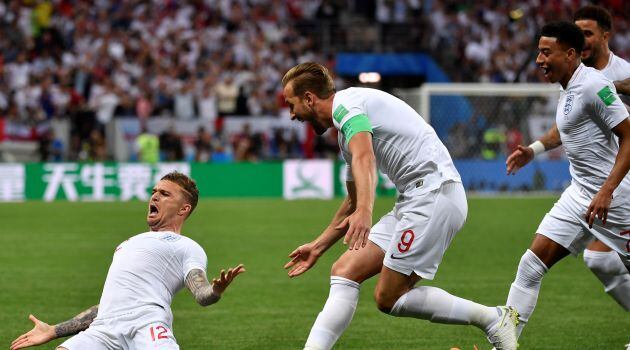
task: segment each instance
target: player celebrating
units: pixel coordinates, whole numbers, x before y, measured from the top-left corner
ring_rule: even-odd
[[[304,63],[291,68],[282,79],[284,94],[293,120],[309,122],[318,134],[323,134],[330,127],[339,129],[339,143],[347,164],[348,194],[326,229],[313,241],[299,247],[289,255],[292,260],[285,265],[291,278],[297,276],[311,268],[322,254],[345,234],[344,242],[349,248],[332,266],[330,294],[308,337],[305,349],[330,349],[351,321],[358,301],[360,283],[381,272],[374,296],[380,310],[393,316],[418,318],[446,324],[471,324],[483,330],[497,349],[516,349],[516,310],[506,307],[488,307],[452,295],[438,288],[425,286],[413,288],[420,279],[433,279],[444,253],[453,238],[463,225],[467,214],[466,196],[459,176],[446,149],[430,126],[410,107],[400,100],[382,91],[364,88],[351,88],[336,92],[332,78],[325,67],[315,63]],[[371,228],[377,167],[392,180],[400,194],[394,208]]]
[[[556,112],[556,124],[546,135],[528,147],[519,146],[508,158],[506,163],[508,174],[513,174],[543,151],[564,145],[569,159],[572,182],[542,221],[530,247],[521,258],[515,279],[510,288],[507,304],[516,307],[520,314],[519,335],[534,310],[543,276],[554,264],[569,254],[578,255],[592,239],[596,238],[619,254],[627,268],[630,266],[629,241],[624,235],[630,227],[630,177],[626,176],[630,167],[630,121],[627,110],[621,102],[611,81],[600,72],[581,63],[580,57],[585,40],[583,34],[575,24],[566,22],[554,22],[544,26],[538,43],[539,53],[535,62],[544,70],[545,77],[552,83],[559,82],[563,88]]]
[[[242,265],[227,271],[222,270],[220,276],[209,283],[205,274],[207,259],[206,254],[196,242],[180,233],[184,222],[196,207],[198,199],[198,190],[194,181],[181,173],[174,172],[166,175],[156,184],[149,202],[147,221],[150,231],[131,237],[117,247],[104,286],[100,304],[92,307],[68,321],[52,326],[40,321],[33,316],[29,317],[36,327],[12,341],[11,350],[15,350],[46,343],[51,340],[79,333],[59,346],[58,350],[146,349],[150,348],[179,349],[172,331],[172,314],[170,306],[173,297],[185,284],[200,305],[207,306],[217,302],[221,295],[236,276],[245,271]]]
[[[612,24],[612,19],[609,13],[602,7],[589,5],[578,10],[574,15],[574,22],[582,31],[585,37],[585,46],[581,56],[583,63],[600,71],[609,79],[613,81],[618,91],[623,80],[630,79],[630,64],[610,51],[608,43],[611,36]],[[618,302],[626,311],[630,311],[630,274],[622,262],[618,254],[610,249],[607,245],[599,241],[593,241],[584,251],[583,257],[586,264],[604,285],[606,292]]]

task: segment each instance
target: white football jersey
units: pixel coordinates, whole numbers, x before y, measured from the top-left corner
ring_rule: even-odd
[[[613,81],[624,80],[630,77],[630,63],[623,59],[610,52],[609,63],[601,71],[607,78]]]
[[[434,130],[420,115],[403,101],[383,91],[367,88],[349,88],[336,92],[333,102],[333,115],[334,125],[339,131],[339,144],[348,167],[348,182],[353,180],[351,169],[352,156],[349,150],[349,139],[353,134],[345,124],[352,125],[352,118],[367,118],[371,127],[373,147],[378,169],[390,179],[401,193],[416,187],[420,187],[419,193],[437,189],[443,182],[450,181],[462,182],[446,148],[439,139]]]
[[[206,270],[207,257],[202,247],[191,239],[173,232],[161,231],[159,232],[148,232],[136,235],[120,244],[115,251],[104,286],[98,312],[98,319],[108,318],[121,315],[139,307],[148,306],[159,306],[165,310],[172,321],[171,303],[173,296],[184,287],[184,281],[188,272],[193,269]]]
[[[619,148],[617,140],[611,129],[627,118],[628,113],[620,99],[612,82],[596,69],[580,64],[569,81],[566,88],[561,92],[556,114],[556,123],[570,163],[570,170],[572,181],[592,195],[597,193],[611,172]],[[615,195],[619,194],[630,195],[630,177],[626,176],[615,192]]]

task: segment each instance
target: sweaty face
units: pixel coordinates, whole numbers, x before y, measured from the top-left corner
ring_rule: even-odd
[[[563,80],[568,73],[570,66],[571,59],[570,61],[567,51],[562,45],[558,44],[556,38],[541,36],[538,47],[539,49],[539,53],[536,59],[536,64],[543,69],[544,75],[547,80],[552,83],[555,83]]]
[[[151,229],[163,227],[167,226],[175,220],[182,220],[181,214],[181,210],[186,204],[183,191],[177,184],[166,180],[162,180],[157,183],[153,189],[151,197],[149,201],[149,205],[147,217],[147,224]]]
[[[574,22],[582,31],[585,37],[585,46],[582,52],[581,58],[586,65],[593,66],[593,65],[597,59],[602,53],[604,45],[607,45],[605,32],[599,27],[596,21],[592,20],[588,20],[579,20]]]
[[[290,82],[283,88],[283,93],[285,97],[285,101],[289,107],[291,120],[296,120],[302,122],[308,122],[313,128],[318,135],[322,135],[328,128],[324,126],[317,120],[317,116],[313,107],[308,105],[306,99],[295,95],[293,91],[292,82]]]

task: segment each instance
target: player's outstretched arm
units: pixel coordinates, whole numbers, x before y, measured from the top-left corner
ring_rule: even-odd
[[[76,334],[83,330],[87,329],[97,315],[98,311],[98,305],[95,305],[79,314],[70,320],[52,326],[39,320],[34,315],[29,315],[29,319],[34,323],[34,328],[30,331],[16,338],[11,344],[10,350],[15,350],[44,344],[52,340]]]
[[[614,85],[616,89],[618,94],[629,95],[630,95],[630,78],[626,78],[628,79],[618,81],[614,81]]]
[[[515,151],[507,158],[506,163],[507,175],[516,174],[516,172],[526,165],[539,153],[559,147],[562,143],[559,131],[555,123],[554,126],[541,138],[527,147],[519,145]]]
[[[218,301],[225,290],[234,279],[238,275],[246,271],[243,265],[239,264],[237,267],[226,270],[221,270],[219,277],[212,280],[212,284],[210,284],[204,271],[198,269],[194,269],[189,272],[185,280],[185,283],[187,287],[192,293],[198,303],[203,306],[207,306],[215,303]]]
[[[346,183],[348,194],[341,204],[330,223],[322,233],[314,241],[301,245],[289,254],[290,261],[285,264],[284,268],[289,269],[288,274],[289,277],[297,277],[310,269],[324,253],[342,237],[346,234],[347,226],[339,227],[345,219],[355,211],[356,195],[356,189],[353,181],[347,181]]]

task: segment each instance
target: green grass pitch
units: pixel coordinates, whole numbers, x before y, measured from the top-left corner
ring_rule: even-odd
[[[301,349],[311,326],[327,297],[330,266],[345,248],[340,243],[328,252],[311,271],[296,279],[288,279],[282,267],[291,249],[314,238],[327,223],[340,201],[293,201],[253,199],[233,200],[202,200],[183,231],[207,250],[209,274],[214,275],[222,268],[243,262],[248,269],[230,288],[219,304],[206,308],[198,307],[188,291],[181,291],[174,300],[174,333],[182,349]],[[14,338],[32,327],[27,318],[29,312],[50,323],[63,321],[98,302],[114,248],[128,237],[145,231],[146,204],[141,202],[121,203],[28,203],[0,205],[0,346],[6,349]],[[490,305],[504,304],[518,263],[542,217],[556,199],[546,198],[470,198],[468,221],[447,252],[434,281],[430,282],[456,295]],[[598,281],[579,259],[569,257],[554,267],[544,279],[537,308],[521,339],[521,349],[621,349],[630,339],[630,318],[604,291]],[[484,350],[490,349],[482,332],[472,327],[433,324],[423,320],[394,318],[380,313],[376,308],[372,296],[375,279],[363,284],[359,306],[353,321],[338,343],[335,349],[427,349],[446,350],[456,346],[463,350],[472,349],[474,343]],[[393,198],[378,198],[375,212],[375,220],[390,209]],[[40,348],[50,349],[61,341]]]

